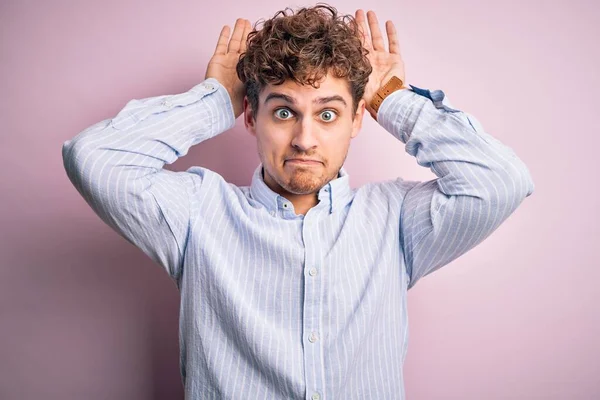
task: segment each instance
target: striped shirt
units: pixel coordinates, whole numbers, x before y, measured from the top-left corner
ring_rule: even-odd
[[[229,95],[216,79],[208,79],[184,93],[130,101],[115,117],[97,123],[63,144],[64,166],[72,183],[101,219],[166,270],[180,291],[180,369],[187,399],[404,399],[403,367],[408,341],[407,292],[419,279],[454,260],[489,236],[535,188],[527,168],[511,149],[486,133],[474,116],[451,107],[441,90],[430,91],[412,86],[388,96],[379,109],[378,122],[405,145],[405,149],[421,166],[430,168],[438,178],[423,183],[399,178],[351,189],[346,169],[317,193],[319,202],[304,215],[296,215],[290,201],[270,190],[261,177],[262,165],[255,170],[250,186],[239,187],[225,181],[219,174],[198,166],[178,173],[162,168],[187,153],[190,147],[232,128],[235,120]]]

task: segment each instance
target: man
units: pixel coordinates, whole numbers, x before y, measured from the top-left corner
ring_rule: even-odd
[[[224,26],[207,69],[206,80],[182,94],[130,101],[114,118],[97,123],[64,144],[63,153],[67,175],[96,213],[109,225],[166,269],[180,290],[180,367],[188,399],[400,399],[404,397],[402,375],[408,335],[406,293],[420,278],[445,265],[478,244],[500,225],[535,188],[526,167],[511,150],[485,132],[473,116],[448,106],[443,93],[405,85],[404,68],[394,24],[386,22],[387,49],[375,13],[357,10],[355,19],[338,15],[336,9],[325,5],[293,11],[286,9],[251,32],[250,21],[238,19],[233,30]],[[358,135],[365,110],[402,143],[420,165],[430,168],[439,178],[426,182],[410,182],[400,178],[352,189],[343,165],[351,139]],[[187,153],[189,148],[229,129],[242,113],[248,131],[256,137],[261,164],[255,170],[250,187],[237,187],[207,168],[195,167],[183,172],[173,172],[162,168]]]

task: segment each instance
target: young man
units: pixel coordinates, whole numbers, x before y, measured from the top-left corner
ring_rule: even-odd
[[[404,397],[402,375],[408,334],[406,292],[422,277],[452,261],[482,241],[501,224],[534,189],[526,167],[510,149],[485,132],[473,116],[448,106],[443,92],[407,87],[394,24],[386,22],[389,49],[385,47],[375,13],[358,10],[355,19],[338,15],[332,7],[320,6],[293,11],[280,11],[256,32],[247,20],[238,19],[230,36],[230,27],[224,27],[206,73],[206,80],[185,93],[131,101],[113,118],[95,124],[63,145],[65,168],[75,187],[103,220],[166,269],[181,292],[180,326],[181,370],[187,399],[400,399]],[[351,139],[359,133],[365,109],[407,148],[421,166],[429,167],[439,178],[424,183],[399,179],[352,188],[343,166]],[[241,114],[250,133],[256,137],[261,162],[249,187],[237,187],[209,169],[195,167],[183,172],[172,172],[162,167],[187,153],[190,147],[230,129]]]

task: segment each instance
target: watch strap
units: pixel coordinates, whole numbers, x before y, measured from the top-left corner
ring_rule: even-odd
[[[395,91],[407,88],[403,85],[403,81],[399,78],[395,76],[392,76],[385,85],[380,88],[375,94],[372,99],[370,103],[371,107],[376,113],[385,98]]]

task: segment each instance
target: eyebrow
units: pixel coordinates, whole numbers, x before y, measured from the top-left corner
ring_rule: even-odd
[[[292,97],[281,93],[275,92],[271,92],[273,93],[268,94],[264,102],[265,105],[269,100],[274,99],[280,99],[284,101],[292,104],[296,104],[296,100]],[[348,106],[346,102],[340,95],[332,95],[334,96],[320,97],[316,99],[312,103],[319,104],[323,104],[328,103],[333,101],[337,101],[341,102],[344,106]]]

